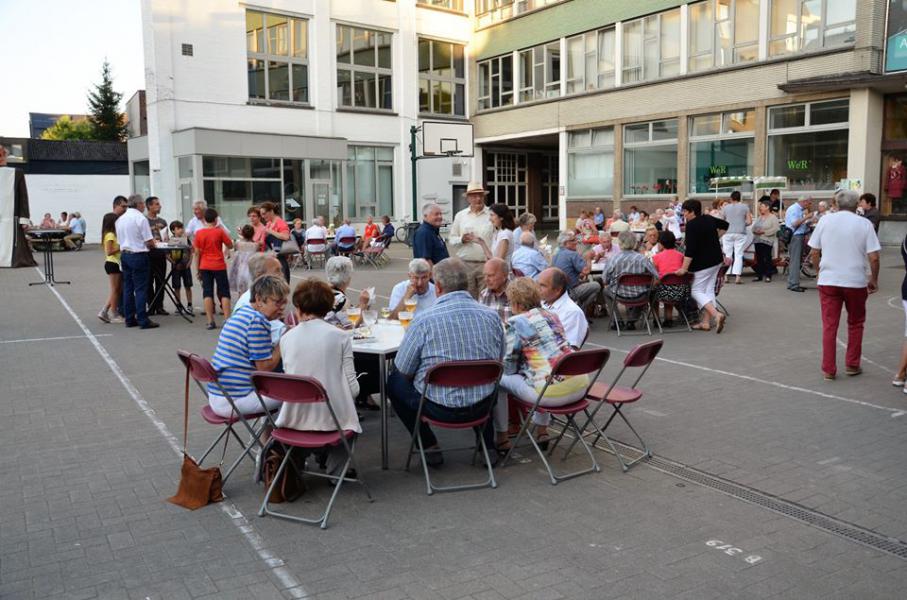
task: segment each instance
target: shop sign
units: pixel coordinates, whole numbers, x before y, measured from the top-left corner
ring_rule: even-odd
[[[907,3],[903,0],[889,0],[888,15],[886,28],[885,72],[907,71]]]

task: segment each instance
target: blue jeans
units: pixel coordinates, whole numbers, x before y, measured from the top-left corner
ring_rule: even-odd
[[[387,394],[396,413],[411,434],[414,430],[421,394],[414,386],[413,382],[395,370],[387,379]],[[489,396],[478,403],[467,407],[457,408],[452,408],[427,400],[423,408],[423,415],[439,420],[453,423],[471,421],[489,414],[491,403],[496,402],[496,397]],[[438,444],[437,439],[429,426],[421,422],[420,429],[420,436],[424,447],[429,448]],[[483,429],[483,436],[487,447],[491,452],[495,447],[494,433],[491,418]]]
[[[144,325],[149,322],[146,309],[147,293],[149,278],[150,265],[148,253],[130,253],[122,252],[121,257],[121,264],[123,275],[123,307],[125,320],[127,324],[136,322],[140,325]]]

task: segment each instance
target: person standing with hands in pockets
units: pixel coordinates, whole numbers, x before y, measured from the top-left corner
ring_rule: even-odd
[[[483,240],[486,246],[490,248],[493,244],[494,228],[489,215],[489,208],[484,204],[487,193],[480,182],[474,181],[468,184],[465,194],[469,206],[456,214],[450,229],[449,243],[457,257],[464,261],[467,269],[468,287],[469,292],[475,300],[483,286],[483,269],[486,258],[485,252],[478,240]]]

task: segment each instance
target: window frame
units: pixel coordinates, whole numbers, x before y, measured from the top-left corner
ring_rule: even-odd
[[[570,175],[573,164],[573,157],[579,155],[598,155],[610,153],[612,157],[612,162],[615,167],[617,163],[616,146],[616,138],[618,126],[587,128],[567,131],[567,198],[572,200],[591,199],[608,199],[614,197],[615,173],[613,166],[611,174],[611,192],[607,193],[590,195],[586,194],[575,194],[571,192]],[[594,144],[596,132],[601,132],[611,130],[612,140],[610,144]],[[589,145],[571,145],[574,136],[584,133],[589,135]]]
[[[797,31],[780,34],[774,34],[772,30],[777,0],[764,0],[769,2],[768,8],[769,14],[767,42],[768,58],[775,58],[795,54],[822,51],[830,48],[852,46],[855,42],[846,41],[832,45],[827,45],[826,40],[829,30],[849,27],[855,37],[856,31],[857,0],[844,0],[853,2],[854,10],[854,19],[833,23],[828,23],[828,0],[793,0],[797,5]],[[821,4],[817,38],[815,47],[806,48],[805,33],[808,29],[804,24],[804,7],[806,3],[812,1],[819,1]],[[776,44],[780,42],[790,42],[792,39],[795,44],[795,49],[786,49],[779,52],[774,50]],[[791,45],[786,43],[785,47]]]
[[[679,131],[680,117],[669,117],[645,122],[626,123],[621,125],[623,160],[623,190],[622,197],[661,197],[677,195],[677,183],[680,174],[679,163],[680,136]],[[651,149],[660,147],[673,147],[675,154],[675,166],[674,191],[669,193],[649,193],[648,191],[643,193],[627,192],[629,185],[627,174],[628,162],[626,158],[627,151]],[[654,140],[654,123],[669,122],[674,121],[677,128],[676,137]],[[644,125],[648,125],[648,140],[640,142],[627,142],[627,127]]]
[[[416,0],[416,6],[424,8],[445,10],[465,14],[465,9],[464,0]]]
[[[686,34],[681,26],[682,21],[679,7],[669,10],[622,22],[621,73],[621,81],[623,85],[643,83],[680,75],[680,61],[682,54],[680,47]],[[672,13],[676,13],[678,37],[678,51],[676,57],[664,57],[664,36],[663,27],[664,17]],[[641,30],[638,51],[639,63],[630,65],[628,59],[632,53],[628,51],[628,28],[638,24]],[[649,43],[656,43],[658,58],[658,70],[654,76],[648,77],[646,70],[646,48]],[[678,71],[672,74],[665,74],[666,67],[675,63]],[[628,78],[628,74],[637,70],[641,75],[635,79]],[[649,23],[653,20],[657,20],[654,28],[650,28]]]
[[[312,106],[311,95],[311,88],[309,84],[310,64],[309,58],[310,46],[309,18],[304,16],[284,13],[255,8],[245,8],[245,22],[248,23],[250,13],[259,15],[261,20],[261,44],[263,52],[252,51],[249,46],[249,30],[246,28],[246,65],[248,102],[256,104],[275,104],[308,107]],[[287,41],[287,56],[270,53],[267,20],[268,15],[287,19],[288,34]],[[270,97],[270,63],[276,63],[287,64],[287,80],[289,99],[278,99]],[[249,66],[252,59],[263,63],[264,97],[252,96],[249,84]],[[305,100],[293,100],[294,84],[294,65],[304,67],[306,75],[305,80]],[[293,23],[297,21],[301,22],[305,35],[305,55],[301,58],[292,55],[296,40],[296,28]]]
[[[518,92],[514,87],[513,76],[514,72],[513,55],[509,53],[481,61],[476,64],[477,72],[477,104],[478,110],[489,110],[513,105]],[[503,84],[503,75],[505,61],[510,61],[510,74],[509,91],[505,92]],[[496,77],[499,81],[497,99],[494,93],[494,81]],[[487,65],[487,78],[483,78],[482,71]],[[487,95],[482,95],[482,86],[486,87]],[[494,72],[494,65],[497,64],[498,72]]]
[[[688,73],[696,73],[729,66],[759,62],[758,48],[760,40],[760,35],[757,26],[757,34],[755,39],[742,41],[737,40],[737,27],[738,3],[745,0],[730,0],[730,9],[726,18],[719,20],[718,9],[718,0],[703,0],[699,2],[692,2],[687,6],[690,12],[697,7],[704,6],[708,8],[709,35],[709,49],[696,52],[688,50],[687,67]],[[730,37],[728,49],[730,53],[729,59],[725,59],[720,41],[721,37],[720,33],[722,26],[726,26]],[[689,19],[686,34],[688,42],[688,48],[692,48],[693,34],[695,27],[695,22],[691,15]],[[738,52],[746,48],[755,48],[754,58],[749,60],[742,60],[738,58]],[[708,66],[695,68],[696,61],[708,56],[710,60]],[[771,2],[771,0],[757,0],[757,14],[761,9],[762,2]]]
[[[468,62],[466,58],[466,45],[424,36],[417,36],[417,69],[420,95],[422,81],[428,82],[428,97],[429,111],[422,111],[421,98],[419,100],[419,114],[444,117],[467,117],[467,86],[466,71],[468,67]],[[449,44],[451,51],[451,75],[447,77],[434,75],[434,56],[436,44]],[[433,88],[435,83],[449,83],[451,87],[451,113],[439,112],[434,105],[434,97]],[[424,41],[429,43],[429,72],[423,72],[420,67],[418,55],[418,44]],[[462,77],[456,77],[456,68],[455,47],[459,47],[462,55]],[[461,100],[462,114],[457,113],[457,86],[462,86],[462,96]]]
[[[733,133],[724,133],[727,129],[726,121],[731,114],[745,112],[752,112],[755,121],[756,108],[743,108],[745,109],[690,115],[688,119],[688,167],[689,171],[688,178],[689,196],[696,197],[709,193],[697,191],[693,189],[696,183],[693,173],[694,166],[693,157],[693,144],[740,140],[751,140],[755,145],[756,130]],[[713,116],[719,114],[719,130],[718,134],[694,135],[693,122],[695,118]],[[747,176],[753,173],[746,173]]]
[[[616,27],[613,25],[566,38],[566,77],[565,82],[567,95],[584,93],[597,90],[616,88],[615,73],[618,67],[616,63],[617,53],[616,41],[617,41]],[[571,42],[579,40],[582,47],[583,63],[580,70],[582,76],[570,78],[572,55]],[[609,71],[603,71],[599,69],[602,57],[602,40],[607,34],[611,34],[611,61],[613,68]],[[589,60],[593,62],[596,75],[596,82],[590,88],[585,76],[589,73]],[[590,52],[588,38],[594,37],[595,47]],[[574,88],[571,92],[571,85],[576,86],[579,82],[579,89]],[[603,86],[602,82],[606,82]]]
[[[336,22],[334,35],[335,77],[335,101],[338,109],[354,111],[375,112],[392,114],[394,110],[394,96],[393,57],[394,35],[392,31]],[[373,75],[375,99],[375,106],[357,105],[356,100],[356,73]],[[355,56],[356,52],[353,42],[357,31],[366,33],[374,39],[370,49],[374,54],[374,66],[357,64]],[[340,62],[338,47],[341,42],[341,30],[346,30],[350,36],[349,63]],[[390,36],[390,49],[388,55],[390,62],[390,67],[380,67],[380,50],[381,46],[378,41],[381,36]],[[350,104],[344,104],[340,87],[340,75],[341,71],[348,73],[350,90]],[[382,106],[382,92],[381,81],[384,75],[388,78],[387,90],[390,95],[390,107],[386,108]]]
[[[389,214],[393,214],[394,204],[394,182],[396,155],[396,146],[384,144],[349,144],[347,157],[342,166],[347,171],[344,181],[343,213],[345,217],[354,220],[365,220],[361,210],[369,207],[374,211],[372,215],[376,219],[383,213],[380,195],[381,167],[391,167],[391,195],[389,199],[390,207]],[[356,167],[359,162],[371,162],[374,176],[373,187],[373,203],[361,202],[356,190],[357,182]],[[372,150],[373,158],[369,159],[361,159],[356,156],[360,148]],[[380,149],[391,150],[391,159],[378,158]],[[356,214],[349,214],[350,200]],[[349,156],[353,154],[353,159]]]
[[[560,65],[563,58],[560,51],[560,39],[541,44],[519,51],[517,61],[519,72],[519,84],[518,97],[521,104],[560,96],[561,82]],[[532,68],[529,74],[524,73],[524,56],[530,56]],[[536,74],[541,70],[543,81],[540,89],[536,83]],[[552,66],[552,59],[556,51],[557,69]],[[551,78],[556,75],[556,79]]]

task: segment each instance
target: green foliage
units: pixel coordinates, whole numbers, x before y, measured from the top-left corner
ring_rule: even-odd
[[[41,139],[48,140],[90,140],[94,139],[94,130],[92,124],[86,119],[79,119],[74,121],[67,115],[63,115],[55,122],[53,126],[45,130],[42,134]]]
[[[89,120],[92,126],[94,139],[106,141],[125,141],[127,136],[125,116],[119,109],[119,105],[122,99],[122,93],[114,91],[109,62],[105,60],[102,67],[102,78],[101,83],[94,86],[94,91],[89,92],[88,98],[89,110]]]

